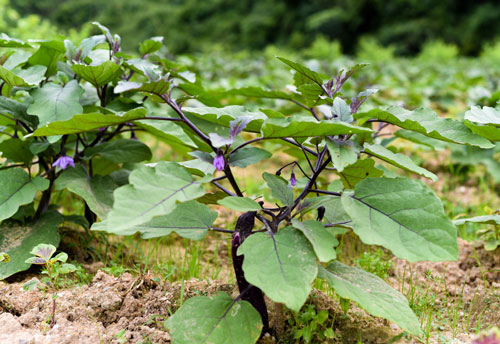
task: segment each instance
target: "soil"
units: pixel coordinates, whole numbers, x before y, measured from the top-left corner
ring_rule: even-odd
[[[214,280],[187,280],[182,287],[179,283],[157,284],[149,274],[136,277],[126,273],[117,278],[98,270],[90,284],[57,292],[55,324],[51,329],[49,325],[53,303],[51,297],[39,291],[24,291],[21,285],[32,277],[19,282],[0,282],[0,343],[52,344],[77,343],[85,344],[108,343],[170,343],[170,337],[163,327],[163,321],[179,307],[181,300],[197,295],[211,295],[221,290],[235,296],[236,292],[234,285]],[[394,269],[389,281],[397,289],[407,293],[410,285],[435,295],[436,304],[441,306],[451,298],[460,298],[463,305],[457,317],[460,325],[473,314],[475,324],[500,324],[500,251],[490,252],[460,240],[460,258],[458,262],[431,263],[427,262],[411,263],[394,258]],[[326,343],[390,343],[417,343],[397,336],[403,332],[396,326],[383,319],[372,317],[353,304],[345,315],[338,302],[315,289],[307,301],[319,310],[327,310],[330,315],[328,325],[335,329],[336,339]],[[275,333],[262,339],[261,343],[287,343],[284,338],[290,338],[290,326],[287,320],[292,316],[283,306],[267,300],[271,323]],[[443,343],[442,338],[453,338],[453,328],[445,327],[436,332],[429,338],[429,343]],[[445,342],[466,343],[474,337],[461,329],[454,340]],[[88,270],[97,270],[96,266],[88,266]]]

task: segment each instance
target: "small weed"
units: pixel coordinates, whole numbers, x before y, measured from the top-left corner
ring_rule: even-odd
[[[335,333],[331,326],[327,326],[327,324],[333,324],[334,320],[328,321],[329,317],[328,311],[324,310],[317,311],[315,306],[311,304],[307,304],[300,313],[294,313],[293,316],[288,319],[288,323],[292,326],[291,334],[293,339],[297,341],[303,340],[306,343],[312,343],[322,342],[326,340],[335,338]]]
[[[383,279],[386,279],[389,275],[390,270],[393,268],[393,262],[388,258],[386,253],[380,248],[372,252],[365,252],[357,259],[355,261],[356,264],[366,271],[374,274]]]

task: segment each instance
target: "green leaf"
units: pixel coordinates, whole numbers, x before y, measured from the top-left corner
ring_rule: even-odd
[[[29,164],[33,158],[33,154],[30,150],[29,145],[30,147],[30,142],[22,140],[18,138],[14,138],[12,139],[8,139],[4,141],[0,142],[0,153],[2,158],[8,159],[14,162],[21,162],[25,164]]]
[[[117,79],[122,73],[120,64],[118,64],[113,61],[106,61],[98,65],[93,65],[77,64],[73,65],[72,69],[75,73],[83,79],[89,82],[97,88],[107,84]]]
[[[339,175],[343,184],[346,188],[351,189],[359,182],[364,179],[371,177],[378,177],[382,176],[384,172],[374,167],[376,163],[371,159],[364,159],[360,160],[344,169]]]
[[[146,40],[141,43],[139,47],[139,51],[142,56],[147,55],[153,53],[157,51],[162,47],[163,43],[163,37],[153,37],[151,38]]]
[[[245,147],[240,149],[234,153],[230,153],[229,158],[229,165],[244,168],[252,164],[258,163],[259,161],[270,158],[272,155],[271,153],[263,149],[254,147]]]
[[[23,69],[16,71],[17,75],[25,80],[26,83],[30,85],[37,85],[45,78],[46,68],[45,66],[36,65],[25,69]]]
[[[174,343],[181,344],[223,343],[226,344],[254,344],[260,336],[262,325],[261,319],[259,314],[248,301],[239,301],[233,304],[233,299],[225,293],[220,292],[216,295],[211,297],[205,296],[198,296],[188,299],[174,315],[168,318],[165,322],[165,327],[170,330],[170,334]]]
[[[37,116],[41,126],[52,122],[61,121],[65,121],[71,119],[74,115],[82,113],[83,109],[79,102],[80,98],[83,94],[83,90],[74,79],[63,87],[57,84],[51,83],[47,83],[41,88],[34,91],[33,94],[34,101],[28,108],[27,112],[31,115]]]
[[[105,230],[106,232],[121,235],[130,235],[139,232],[142,238],[146,239],[166,236],[175,231],[179,236],[193,240],[200,240],[204,238],[207,232],[211,227],[219,214],[206,206],[193,200],[178,204],[169,214],[162,216],[155,217],[150,221],[141,225],[123,230],[117,230],[112,225],[98,230]]]
[[[105,142],[94,147],[88,148],[85,152],[85,158],[89,159],[96,155],[98,155],[106,159],[116,163],[127,163],[125,162],[136,163],[151,160],[152,156],[151,151],[147,145],[139,141],[130,139],[119,139]]]
[[[317,267],[314,252],[310,244],[302,234],[290,226],[279,231],[272,239],[268,233],[257,233],[248,237],[238,249],[238,255],[244,255],[243,269],[245,277],[248,282],[260,288],[270,298],[276,302],[283,303],[289,308],[298,312],[306,300],[312,288],[311,284],[317,275]]]
[[[324,120],[318,121],[312,117],[298,116],[292,116],[285,118],[272,118],[265,121],[261,128],[261,132],[264,137],[274,137],[278,138],[283,137],[304,137],[334,135],[365,134],[369,134],[373,131],[367,128],[355,126],[347,123]]]
[[[279,200],[286,206],[292,206],[294,203],[293,191],[288,187],[288,183],[286,180],[279,176],[265,172],[264,171],[263,177],[267,184],[269,188],[271,188],[273,197]]]
[[[292,222],[293,227],[301,231],[311,244],[320,262],[328,262],[336,258],[335,248],[339,243],[336,238],[336,234],[334,229],[324,227],[319,221],[309,220],[303,222],[293,219]]]
[[[421,108],[411,111],[397,107],[390,107],[385,111],[376,109],[365,113],[356,114],[354,118],[374,118],[391,123],[405,129],[411,130],[439,140],[461,144],[476,146],[486,149],[495,147],[494,145],[486,139],[473,133],[465,124],[460,121],[447,118],[440,118],[434,111],[425,108]]]
[[[10,115],[14,118],[22,121],[34,127],[38,126],[38,118],[35,116],[31,116],[27,114],[28,104],[23,103],[1,96],[0,97],[0,111],[2,114],[6,114]]]
[[[245,128],[245,131],[255,132],[259,132],[263,122],[268,118],[263,112],[252,112],[247,110],[242,106],[227,106],[222,108],[208,107],[184,107],[182,111],[207,121],[213,123],[227,127],[229,128],[230,122],[240,117],[245,117],[251,120],[250,121]]]
[[[466,218],[455,220],[452,222],[456,225],[462,225],[466,223],[485,224],[495,225],[500,226],[500,215],[484,215],[482,216],[478,216],[470,218]]]
[[[2,66],[0,66],[0,79],[1,79],[8,85],[12,87],[26,87],[31,86],[24,79],[17,75],[13,72],[7,69]]]
[[[20,271],[26,270],[31,266],[24,261],[31,257],[30,251],[39,243],[44,243],[56,246],[59,244],[60,238],[58,231],[58,226],[62,221],[62,217],[59,213],[52,211],[45,212],[36,222],[21,226],[13,223],[0,225],[0,251],[8,253],[12,260],[7,264],[0,264],[0,280],[4,279]]]
[[[333,104],[331,110],[332,116],[332,120],[336,121],[340,121],[349,123],[353,122],[353,117],[351,113],[349,105],[347,104],[345,100],[339,97],[337,97],[333,100]]]
[[[171,83],[165,78],[163,78],[158,80],[141,83],[126,81],[119,81],[117,85],[114,89],[114,93],[116,94],[125,92],[130,91],[142,92],[150,94],[159,95],[164,95],[169,91],[171,87]]]
[[[162,162],[157,163],[154,167],[143,166],[133,171],[129,177],[130,184],[117,188],[114,193],[114,203],[113,208],[108,215],[108,222],[110,227],[115,227],[115,230],[122,230],[146,223],[155,216],[166,215],[170,213],[175,207],[177,201],[183,202],[197,198],[201,196],[205,193],[200,181],[193,180],[192,176],[185,168],[174,162]]]
[[[250,98],[262,98],[277,99],[281,99],[292,100],[296,98],[296,96],[292,94],[286,93],[281,91],[271,90],[266,90],[262,88],[258,87],[243,87],[245,88],[233,89],[223,93],[230,95],[238,95]]]
[[[353,164],[357,161],[359,152],[361,151],[361,147],[353,141],[346,141],[328,138],[327,137],[326,141],[328,149],[329,150],[333,165],[338,172],[342,172],[346,167]]]
[[[7,253],[3,252],[0,252],[0,262],[4,263],[8,263],[10,261],[10,257]]]
[[[423,145],[430,148],[434,150],[438,150],[440,151],[446,149],[446,143],[442,141],[438,140],[410,130],[400,129],[393,134],[397,137],[399,137],[412,142]]]
[[[418,319],[409,306],[405,297],[378,277],[359,268],[345,265],[337,261],[335,261],[329,264],[327,268],[319,267],[318,277],[326,280],[339,296],[354,301],[373,315],[385,318],[397,324],[403,329],[414,335],[419,335],[421,332]]]
[[[197,147],[195,143],[191,139],[184,131],[181,126],[180,126],[174,122],[169,121],[153,120],[141,120],[134,123],[137,124],[136,125],[146,130],[160,139],[168,143],[172,143],[193,148]]]
[[[110,176],[103,176],[95,175],[90,177],[80,164],[74,168],[70,168],[64,171],[55,181],[55,189],[58,190],[67,189],[83,198],[91,210],[101,219],[106,219],[108,212],[112,209],[113,201],[113,191],[118,187]]]
[[[296,71],[315,83],[318,84],[322,85],[323,81],[321,77],[318,73],[313,71],[306,67],[298,63],[294,62],[282,57],[277,57],[278,59],[292,68]]]
[[[46,42],[42,43],[37,51],[29,58],[28,62],[32,65],[41,65],[46,67],[45,76],[51,76],[57,72],[57,62],[61,60],[64,55],[65,50],[63,42],[59,41],[51,41],[55,44],[50,44],[50,42]],[[63,43],[60,45],[57,43]]]
[[[110,114],[90,113],[74,115],[71,119],[64,121],[53,122],[37,129],[32,135],[37,136],[66,135],[68,134],[79,133],[94,130],[108,126],[116,125],[129,122],[138,119],[146,117],[146,108],[136,108],[125,113]]]
[[[464,124],[474,133],[478,135],[482,136],[491,141],[500,141],[500,128],[495,126],[489,125],[485,125],[477,124],[467,120],[464,120]]]
[[[354,193],[345,191],[342,197],[342,205],[353,221],[354,231],[365,244],[381,245],[392,251],[397,257],[413,261],[427,260],[431,261],[454,260],[458,259],[457,233],[456,229],[449,219],[445,216],[441,202],[434,193],[421,182],[415,180],[400,178],[367,178],[356,185]]]
[[[230,196],[216,202],[225,207],[233,210],[242,212],[253,211],[259,211],[263,208],[257,202],[250,198],[246,197],[234,197]]]
[[[31,254],[43,259],[45,263],[42,264],[44,264],[50,260],[52,256],[56,251],[57,249],[55,245],[42,243],[37,245],[31,250]]]
[[[34,200],[35,194],[39,191],[43,191],[49,187],[49,181],[41,177],[35,177],[30,179],[29,175],[22,168],[13,168],[0,171],[0,221],[8,218],[16,213],[19,207],[19,206],[30,203]]]
[[[433,173],[417,165],[407,156],[403,154],[398,153],[394,153],[381,145],[375,144],[370,144],[364,143],[364,151],[390,164],[425,177],[430,179],[433,181],[437,181],[438,177]]]
[[[32,46],[31,45],[19,39],[13,38],[4,33],[0,33],[0,47],[15,48],[29,48]]]
[[[464,119],[480,124],[498,126],[500,126],[500,112],[496,109],[491,107],[485,106],[481,109],[482,108],[476,106],[472,106],[470,110],[465,113]]]

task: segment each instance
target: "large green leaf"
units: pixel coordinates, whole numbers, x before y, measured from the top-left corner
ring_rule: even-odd
[[[74,79],[63,87],[54,83],[47,83],[41,88],[34,91],[33,94],[34,101],[28,108],[27,112],[31,115],[37,116],[41,126],[52,122],[61,121],[65,121],[71,119],[74,115],[82,113],[83,109],[79,102],[80,98],[83,93],[83,90]]]
[[[379,177],[383,175],[383,171],[375,167],[375,161],[371,159],[364,159],[360,160],[344,169],[339,175],[343,184],[346,188],[351,189],[359,182],[364,179],[371,177]]]
[[[232,298],[225,293],[220,292],[216,295],[211,297],[205,296],[198,296],[188,299],[174,315],[168,318],[165,322],[165,327],[169,329],[174,344],[220,344],[254,344],[258,339],[260,335],[262,327],[262,322],[259,314],[248,301],[239,301],[234,303]]]
[[[265,172],[264,171],[263,177],[272,192],[272,196],[279,200],[286,206],[291,206],[294,204],[293,191],[288,187],[288,183],[286,180],[279,176]]]
[[[0,264],[0,280],[4,279],[20,271],[26,270],[32,265],[24,262],[31,257],[31,249],[41,243],[50,244],[56,246],[59,244],[60,238],[58,231],[58,226],[62,221],[62,217],[58,212],[50,211],[45,213],[37,220],[32,223],[24,225],[20,225],[12,223],[0,225],[0,252],[4,252],[8,253],[11,259],[8,263],[4,263]]]
[[[309,242],[299,231],[291,227],[287,227],[275,234],[273,238],[266,233],[257,233],[248,237],[238,249],[238,255],[244,255],[243,271],[248,282],[260,288],[272,301],[283,303],[289,308],[298,312],[306,300],[312,288],[311,284],[317,274],[317,268],[315,254]]]
[[[345,141],[334,139],[327,138],[326,142],[332,161],[333,165],[338,172],[343,172],[344,168],[355,163],[357,161],[359,152],[361,151],[361,147],[352,141]]]
[[[458,259],[457,233],[456,229],[449,219],[445,216],[442,204],[435,194],[420,181],[401,178],[368,178],[358,183],[355,187],[354,192],[344,192],[342,196],[342,203],[353,222],[355,232],[364,243],[380,245],[390,249],[397,257],[413,261],[427,260],[431,261],[454,260]]]
[[[2,158],[8,159],[14,162],[21,162],[25,164],[29,164],[33,157],[33,153],[29,150],[30,142],[28,141],[24,141],[18,138],[11,138],[13,139],[8,139],[4,141],[0,142],[0,154]]]
[[[478,135],[482,136],[491,141],[500,141],[500,127],[496,126],[488,125],[477,124],[472,122],[468,120],[464,120],[464,124],[474,133]]]
[[[369,154],[378,158],[390,164],[425,177],[437,182],[438,177],[433,173],[417,165],[407,156],[403,154],[398,153],[394,153],[381,145],[375,144],[370,144],[364,143],[364,151]]]
[[[239,117],[246,117],[250,119],[250,122],[246,125],[245,131],[255,132],[259,132],[263,122],[268,118],[263,112],[252,112],[247,110],[242,106],[227,106],[222,108],[208,107],[184,107],[183,112],[187,113],[210,122],[227,127],[229,127],[229,122]]]
[[[150,81],[143,83],[134,82],[126,81],[122,81],[118,82],[118,84],[114,89],[114,93],[121,93],[129,91],[143,92],[145,93],[157,95],[163,95],[169,91],[171,87],[171,82],[163,78],[155,81]]]
[[[192,176],[185,168],[178,164],[173,162],[159,162],[154,167],[144,166],[137,169],[132,172],[129,177],[130,184],[121,187],[115,190],[114,195],[114,203],[113,208],[108,215],[108,224],[116,230],[122,230],[146,223],[155,216],[166,215],[174,209],[177,201],[183,202],[194,199],[201,196],[205,193],[200,181],[193,180]]]
[[[223,199],[217,201],[217,203],[227,208],[237,211],[245,212],[248,211],[259,211],[263,208],[257,202],[250,198],[246,197],[234,197],[230,196]]]
[[[153,53],[161,48],[163,44],[163,37],[153,37],[151,38],[146,40],[141,43],[139,49],[139,50],[142,56],[147,55]]]
[[[93,230],[103,230],[107,232],[122,235],[130,235],[139,232],[144,239],[154,238],[168,235],[175,231],[179,236],[193,240],[200,240],[204,238],[207,232],[212,226],[218,215],[218,213],[212,210],[205,205],[193,200],[178,204],[168,215],[155,217],[147,223],[134,227],[121,230],[117,230],[116,227],[106,225],[93,228]]]
[[[352,125],[347,123],[324,120],[318,121],[312,117],[298,116],[291,116],[286,118],[271,118],[265,121],[261,129],[262,136],[270,138],[274,137],[278,138],[283,137],[300,137],[323,136],[358,134],[369,134],[373,130],[366,128]]]
[[[363,308],[373,315],[385,318],[395,323],[405,330],[415,335],[419,335],[421,333],[418,319],[409,306],[405,297],[378,277],[359,268],[345,265],[337,261],[335,261],[329,264],[327,268],[319,267],[318,277],[327,280],[328,284],[333,288],[340,297],[352,300],[359,304]]]
[[[49,187],[49,180],[39,177],[30,178],[30,177],[22,168],[12,168],[0,171],[0,221],[8,218],[16,213],[19,207],[19,206],[30,203],[34,200],[35,194],[39,191],[43,191]]]
[[[365,113],[359,113],[354,116],[357,118],[365,117],[370,118],[375,118],[398,126],[402,128],[414,131],[423,134],[427,136],[445,141],[456,143],[476,146],[487,149],[495,146],[486,139],[472,132],[465,124],[460,121],[447,118],[440,118],[434,111],[425,108],[421,108],[411,111],[398,107],[390,107],[385,111],[376,109]]]
[[[282,57],[277,57],[278,59],[292,68],[296,71],[301,74],[314,83],[322,85],[323,81],[321,77],[318,73],[313,71],[306,67],[300,64],[287,59]]]
[[[106,159],[116,163],[125,163],[127,162],[134,163],[151,160],[152,156],[151,151],[147,145],[139,141],[130,139],[116,139],[118,140],[108,141],[96,146],[85,150],[85,157],[90,158],[93,156],[98,155]]]
[[[470,110],[465,113],[465,119],[475,123],[489,125],[500,126],[500,112],[496,109],[491,107],[485,106],[481,109],[482,108],[476,106],[472,106]]]
[[[33,134],[35,136],[63,135],[77,133],[94,130],[108,126],[116,125],[129,122],[138,119],[146,117],[146,108],[136,108],[125,113],[110,114],[94,113],[90,113],[74,115],[71,119],[64,121],[54,122],[47,124],[43,127],[38,128]]]
[[[22,103],[2,96],[0,96],[0,113],[5,114],[11,115],[15,119],[20,120],[34,127],[38,124],[38,118],[35,116],[31,116],[27,114],[27,109],[29,104]]]
[[[229,163],[231,166],[235,166],[243,168],[253,164],[257,163],[262,160],[270,158],[272,155],[271,153],[263,149],[255,147],[245,147],[240,149],[234,153],[229,154]]]
[[[335,247],[339,244],[336,238],[334,229],[324,227],[319,221],[309,220],[303,222],[293,219],[292,222],[293,227],[301,231],[311,244],[320,262],[328,262],[336,258]]]
[[[106,61],[98,65],[75,64],[72,68],[75,73],[83,79],[89,82],[96,87],[99,87],[107,84],[117,79],[121,74],[121,66],[113,61]]]
[[[66,170],[59,176],[55,182],[55,186],[56,190],[61,190],[65,188],[83,198],[91,210],[101,219],[105,219],[113,204],[113,191],[118,187],[110,176],[101,176],[97,175],[90,177],[80,164],[74,168],[70,168]]]
[[[423,145],[430,148],[434,150],[442,150],[446,148],[447,143],[424,135],[416,132],[404,129],[400,129],[394,133],[395,136],[402,138],[415,143]]]
[[[50,76],[56,73],[57,69],[57,62],[63,58],[65,51],[64,42],[59,40],[52,40],[54,41],[39,42],[40,46],[38,50],[29,58],[28,62],[32,65],[41,65],[46,67],[46,76]]]
[[[191,139],[184,131],[181,126],[172,121],[152,120],[141,120],[135,122],[136,125],[146,130],[160,139],[168,143],[172,143],[190,147],[192,148],[196,148],[196,144]]]
[[[25,80],[11,71],[2,66],[0,66],[0,79],[2,80],[8,85],[12,87],[26,87],[30,86]]]

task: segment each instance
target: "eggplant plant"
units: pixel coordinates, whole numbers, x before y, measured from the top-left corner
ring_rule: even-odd
[[[90,238],[96,230],[121,235],[140,233],[142,238],[156,238],[173,233],[192,240],[202,240],[210,230],[232,235],[232,260],[239,290],[236,299],[225,293],[190,298],[165,322],[174,343],[255,343],[262,334],[271,331],[265,297],[298,312],[304,304],[317,278],[326,280],[341,298],[354,301],[373,315],[386,318],[414,336],[420,333],[419,323],[405,298],[377,276],[338,261],[336,254],[339,235],[352,230],[364,244],[383,246],[398,257],[412,262],[457,260],[458,254],[456,226],[445,216],[440,199],[420,179],[438,180],[436,175],[414,163],[408,156],[396,152],[387,137],[398,127],[406,132],[400,139],[422,137],[487,149],[495,146],[487,139],[498,138],[497,113],[487,120],[474,123],[440,117],[430,109],[420,108],[413,111],[398,107],[360,111],[362,104],[377,90],[367,89],[350,98],[341,93],[344,83],[364,65],[357,65],[328,77],[287,59],[278,57],[293,74],[294,86],[273,89],[255,87],[210,91],[194,70],[169,59],[160,37],[145,40],[139,47],[139,55],[129,55],[121,50],[121,38],[96,22],[102,33],[85,39],[78,45],[58,36],[50,40],[25,42],[3,35],[0,44],[6,51],[1,56],[0,141],[0,251],[10,256],[10,262],[0,264],[0,279],[29,268],[30,250],[40,242],[57,246],[60,240],[57,228],[65,220],[84,226]],[[270,166],[269,161],[279,162],[254,178],[264,186],[261,194],[247,192],[238,173],[249,165]],[[151,142],[151,136],[170,146],[174,157],[190,157],[173,161],[152,161],[152,150],[138,138]],[[74,193],[83,203],[81,214],[69,212],[57,194]],[[217,221],[220,206],[240,214],[234,229]],[[379,163],[413,173],[418,179],[398,176]],[[263,99],[272,106],[256,108],[250,100]],[[248,99],[248,106],[228,105],[234,99]]]

